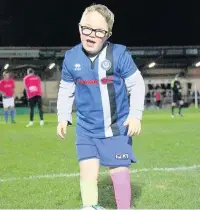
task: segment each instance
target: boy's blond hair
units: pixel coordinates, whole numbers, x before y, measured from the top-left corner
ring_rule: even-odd
[[[108,25],[108,29],[110,34],[112,31],[113,26],[114,22],[114,15],[105,5],[99,4],[92,4],[91,6],[87,7],[83,13],[82,18],[85,15],[90,12],[95,12],[95,11],[101,14],[105,19]]]

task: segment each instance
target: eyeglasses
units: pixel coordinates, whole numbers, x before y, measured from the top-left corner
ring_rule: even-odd
[[[85,26],[78,25],[81,27],[82,34],[87,36],[91,35],[93,31],[95,32],[95,36],[99,38],[104,38],[107,34],[108,36],[108,31],[107,31],[100,29],[93,29],[89,27]]]

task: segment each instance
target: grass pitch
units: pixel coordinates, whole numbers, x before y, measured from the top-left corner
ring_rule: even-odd
[[[47,114],[45,117],[46,124],[41,129],[37,120],[33,127],[27,128],[25,126],[28,121],[28,116],[20,115],[16,117],[17,124],[13,125],[10,124],[4,125],[2,119],[0,122],[0,209],[18,209],[22,208],[31,209],[58,209],[81,208],[81,203],[79,187],[78,165],[75,148],[75,126],[69,127],[67,136],[65,140],[60,140],[56,135],[56,115]],[[200,203],[200,109],[191,109],[183,109],[184,117],[177,117],[171,119],[170,114],[170,110],[152,111],[145,111],[143,120],[142,133],[139,137],[134,138],[133,148],[138,162],[132,166],[132,186],[133,208],[142,209],[161,209],[165,208],[172,209],[200,209]],[[115,204],[111,182],[107,174],[102,174],[99,180],[99,204],[106,208],[115,208]],[[100,171],[106,171],[103,167]]]

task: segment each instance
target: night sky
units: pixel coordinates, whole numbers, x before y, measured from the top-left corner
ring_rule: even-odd
[[[109,7],[115,14],[115,22],[113,31],[112,42],[124,44],[128,46],[147,46],[180,45],[200,45],[200,14],[199,9],[200,3],[191,3],[199,1],[177,1],[162,1],[136,0],[109,0],[105,1],[73,0],[59,0],[55,1],[51,0],[47,1],[45,0],[0,0],[0,46],[71,46],[76,45],[79,41],[78,24],[85,7],[93,3],[102,3]]]

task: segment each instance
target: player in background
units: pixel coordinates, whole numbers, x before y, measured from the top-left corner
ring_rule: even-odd
[[[34,119],[34,108],[37,103],[40,119],[40,126],[43,126],[44,124],[43,114],[42,103],[42,94],[41,81],[40,77],[34,74],[34,70],[31,68],[30,67],[27,71],[27,76],[24,77],[24,84],[27,96],[29,102],[30,112],[30,120],[26,127],[29,127],[33,125]]]
[[[179,76],[177,75],[174,80],[173,80],[171,84],[172,94],[172,102],[171,115],[173,119],[175,115],[174,114],[174,110],[177,105],[178,105],[179,109],[178,114],[179,112],[179,116],[182,116],[182,108],[184,101],[183,103],[181,91],[182,87],[181,89],[181,84],[179,80]]]
[[[125,46],[111,43],[107,41],[111,35],[114,22],[114,15],[106,6],[97,4],[86,8],[80,21],[79,28],[81,43],[70,50],[66,52],[63,64],[62,73],[62,78],[60,84],[57,103],[58,117],[57,134],[63,139],[65,135],[68,122],[71,122],[72,98],[75,98],[77,110],[76,141],[76,146],[80,169],[80,188],[83,208],[91,207],[98,209],[103,208],[98,205],[98,183],[99,165],[106,166],[109,170],[113,185],[117,209],[131,209],[131,187],[130,172],[129,168],[132,162],[136,162],[132,149],[132,135],[139,135],[141,128],[141,123],[144,106],[145,88],[144,81],[131,56]],[[130,94],[130,107],[128,96]]]
[[[10,76],[8,71],[4,71],[3,74],[3,80],[0,81],[0,91],[2,94],[3,101],[4,115],[5,123],[7,124],[8,122],[8,118],[10,113],[11,119],[11,123],[15,124],[15,106],[14,97],[15,83],[14,81]]]

